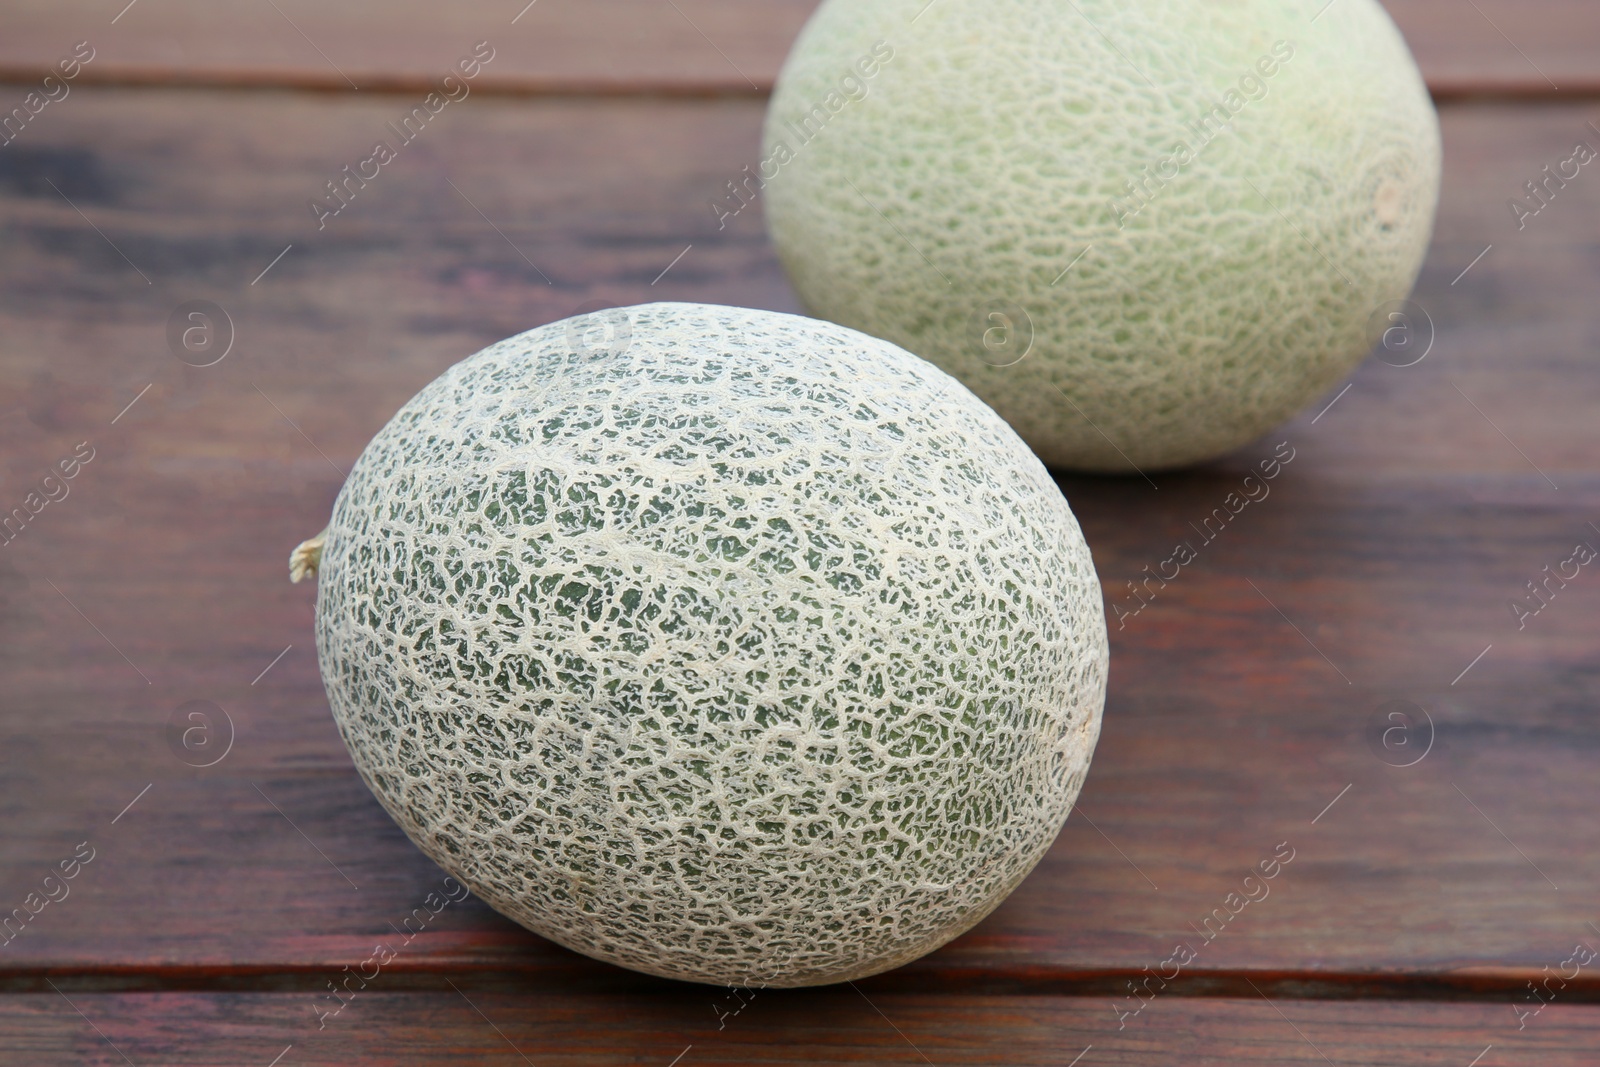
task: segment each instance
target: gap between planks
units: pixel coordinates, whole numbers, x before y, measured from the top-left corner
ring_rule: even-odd
[[[587,78],[486,77],[472,85],[474,94],[504,97],[547,98],[700,98],[727,97],[765,99],[773,89],[772,79],[759,79],[753,83],[719,78]],[[308,72],[289,73],[272,69],[214,71],[140,66],[121,68],[111,66],[82,70],[76,81],[77,85],[119,88],[166,88],[204,90],[291,91],[355,95],[342,77]],[[1435,104],[1507,102],[1536,104],[1600,99],[1600,76],[1583,78],[1566,77],[1558,90],[1542,80],[1431,78],[1427,84]],[[355,76],[364,95],[421,95],[437,88],[428,76],[357,71]],[[53,72],[48,67],[0,65],[0,85],[30,85]]]
[[[1163,996],[1213,998],[1270,997],[1303,1000],[1395,1000],[1498,1003],[1518,999],[1544,973],[1532,967],[1474,966],[1445,971],[1330,972],[1218,969],[1179,976],[1159,991]],[[99,993],[146,992],[321,992],[337,963],[326,961],[300,964],[21,964],[0,968],[0,995],[49,991],[51,981],[68,992]],[[1013,970],[914,967],[861,981],[872,991],[895,995],[1053,996],[1079,998],[1127,996],[1127,984],[1145,977],[1144,971],[1127,968],[1068,969],[1024,966]],[[558,987],[569,993],[643,995],[682,987],[623,970],[576,965],[519,967],[514,964],[421,960],[386,970],[385,988],[395,992],[446,991],[452,983],[487,992]],[[1561,1001],[1576,1004],[1600,1004],[1600,977],[1581,975],[1560,989]]]
[[[207,71],[142,67],[83,69],[74,82],[75,86],[166,89],[282,91],[339,94],[358,99],[370,96],[414,96],[436,91],[435,81],[427,76],[355,72],[359,93],[341,78],[267,70]],[[666,77],[650,78],[486,77],[472,83],[471,95],[540,98],[704,98],[727,97],[766,99],[773,87],[770,81],[751,84],[714,78],[701,79]],[[48,68],[0,65],[0,85],[34,85],[53,72]]]

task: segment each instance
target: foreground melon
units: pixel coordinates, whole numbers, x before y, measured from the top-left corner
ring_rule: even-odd
[[[1400,34],[1374,0],[823,0],[784,65],[767,117],[763,158],[718,208],[719,219],[760,198],[781,259],[811,312],[895,342],[953,372],[1009,421],[1049,465],[1120,473],[1203,461],[1252,440],[1344,377],[1372,346],[1369,322],[1410,291],[1429,239],[1440,180],[1439,132],[1431,100]]]
[[[832,324],[787,315],[697,304],[655,304],[582,316],[507,339],[452,367],[404,406],[367,447],[338,496],[328,530],[295,553],[296,570],[318,572],[316,639],[330,705],[359,773],[419,848],[507,916],[573,950],[652,974],[711,983],[794,986],[861,978],[916,958],[975,925],[1010,893],[1049,848],[1082,784],[1100,725],[1108,655],[1099,584],[1080,530],[1054,482],[1008,426],[950,376],[893,345]]]

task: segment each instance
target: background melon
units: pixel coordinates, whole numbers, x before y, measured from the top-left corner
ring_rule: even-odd
[[[419,847],[505,915],[574,950],[656,975],[727,984],[801,986],[869,975],[918,957],[979,922],[1019,883],[1051,844],[1081,786],[1099,729],[1108,660],[1101,594],[1088,549],[1059,489],[1011,429],[953,378],[895,346],[830,323],[728,307],[656,303],[552,324],[499,343],[451,368],[404,406],[366,448],[339,495],[322,545],[295,558],[320,567],[316,633],[322,672],[334,716],[364,781]]]
[[[1367,322],[1382,304],[1407,296],[1430,236],[1441,167],[1437,119],[1416,66],[1393,24],[1374,0],[983,0],[824,0],[784,65],[766,122],[762,193],[771,234],[795,287],[811,312],[896,342],[954,373],[1007,419],[1049,465],[1125,473],[1202,461],[1250,441],[1340,380],[1372,347]]]

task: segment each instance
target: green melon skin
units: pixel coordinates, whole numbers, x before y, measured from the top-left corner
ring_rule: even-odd
[[[1374,0],[933,0],[824,0],[801,34],[779,77],[766,122],[760,192],[771,236],[793,283],[811,313],[893,341],[950,371],[1001,414],[1051,467],[1122,473],[1195,464],[1245,444],[1294,413],[1346,375],[1372,347],[1367,322],[1380,307],[1409,293],[1428,243],[1439,192],[1440,148],[1436,112],[1401,35]]]
[[[572,950],[656,976],[749,987],[814,985],[872,975],[919,957],[975,925],[1014,889],[1051,845],[1082,784],[1098,734],[1106,687],[1107,646],[1100,587],[1080,529],[1051,476],[1003,421],[945,372],[891,344],[828,322],[729,307],[666,303],[595,313],[513,336],[454,366],[409,401],[367,446],[338,496],[321,551],[315,637],[330,706],[358,771],[387,811],[423,851],[506,916]]]

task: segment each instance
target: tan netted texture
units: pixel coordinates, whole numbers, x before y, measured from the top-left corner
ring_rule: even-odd
[[[1374,314],[1408,294],[1427,247],[1439,189],[1440,147],[1436,113],[1402,37],[1374,0],[824,0],[801,35],[780,76],[766,123],[762,199],[773,240],[797,290],[812,313],[891,340],[953,372],[1008,420],[1049,465],[1123,473],[1192,463],[1246,444],[1339,382],[1372,348]]]
[[[943,371],[889,344],[826,322],[727,307],[655,303],[545,326],[497,344],[451,368],[403,407],[366,449],[337,499],[321,560],[316,637],[331,707],[358,769],[385,808],[426,853],[509,917],[573,950],[652,974],[713,983],[804,986],[877,973],[926,953],[980,921],[1019,883],[1051,844],[1081,786],[1099,730],[1108,655],[1099,582],[1079,528],[1054,482],[1007,425]]]

